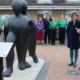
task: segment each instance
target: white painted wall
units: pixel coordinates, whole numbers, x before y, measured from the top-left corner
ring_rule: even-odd
[[[8,15],[9,18],[10,14],[0,14],[0,20],[4,20],[5,19],[5,15]]]
[[[66,10],[66,14],[65,12],[66,16],[66,18],[68,22],[71,20],[71,15],[73,12],[77,12],[79,16],[80,12],[80,10]]]

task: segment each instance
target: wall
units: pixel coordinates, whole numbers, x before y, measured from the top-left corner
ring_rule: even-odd
[[[28,10],[28,15],[29,13],[34,20],[36,22],[38,18],[37,17],[37,10]]]
[[[66,10],[66,18],[68,22],[71,20],[71,14],[74,12],[78,12],[76,13],[80,14],[80,11],[78,10]]]
[[[53,10],[52,12],[52,16],[55,17],[55,18],[57,22],[60,18],[61,20],[61,16],[63,13],[65,17],[65,11],[59,10]]]
[[[11,10],[0,10],[0,20],[4,20],[5,19],[5,15],[7,15],[9,16],[15,13]]]

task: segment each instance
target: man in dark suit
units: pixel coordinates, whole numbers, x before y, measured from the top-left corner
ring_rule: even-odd
[[[49,15],[46,15],[46,19],[45,17],[43,21],[44,23],[44,30],[45,28],[44,37],[44,42],[46,45],[47,41],[47,36],[48,38],[48,42],[50,45],[50,34],[49,23],[52,19],[47,16]]]

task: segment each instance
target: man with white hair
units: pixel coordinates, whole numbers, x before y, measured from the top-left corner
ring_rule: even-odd
[[[59,31],[59,40],[61,45],[64,44],[65,44],[65,33],[67,25],[67,21],[64,17],[64,15],[61,15],[61,19],[58,21]]]
[[[51,44],[54,45],[55,45],[56,34],[57,22],[55,21],[55,17],[53,17],[51,23],[50,21],[49,25],[51,36]]]

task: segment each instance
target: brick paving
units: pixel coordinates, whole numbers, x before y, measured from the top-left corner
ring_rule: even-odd
[[[71,70],[80,71],[78,69],[80,66],[80,55],[78,59],[77,67],[75,68],[72,66],[69,67],[68,64],[70,60],[69,57],[69,49],[65,46],[37,46],[36,51],[38,57],[44,59],[48,60],[52,63],[51,64],[49,68],[48,72],[45,78],[45,80],[80,80],[80,75],[69,75],[67,74],[67,70]],[[27,56],[28,57],[29,57],[28,53]]]
[[[69,68],[68,64],[70,60],[69,57],[69,49],[65,46],[61,46],[57,43],[59,42],[57,42],[56,46],[52,46],[47,44],[43,45],[45,44],[39,45],[37,45],[36,50],[37,56],[40,58],[48,60],[52,63],[51,64],[49,68],[48,72],[45,78],[45,80],[80,80],[80,75],[69,75],[67,74],[67,70],[71,70],[80,71],[78,69],[80,66],[80,56],[79,56],[77,64],[77,67],[73,68],[75,67],[71,66]],[[14,48],[15,52],[15,59],[17,59],[16,52],[16,51]],[[4,60],[4,65],[6,65],[5,58]],[[28,54],[28,52],[27,52],[27,56],[25,57],[30,57]],[[79,52],[80,54],[80,49]]]
[[[69,67],[68,65],[69,61],[69,49],[65,46],[37,46],[37,53],[40,58],[46,59],[50,61],[51,63],[50,67],[46,76],[45,80],[80,80],[80,75],[76,76],[78,75],[73,75],[75,76],[66,74],[67,72],[67,70],[73,70],[80,71],[78,69],[80,66],[80,57],[79,55],[77,67],[75,68],[72,67],[74,66]]]

